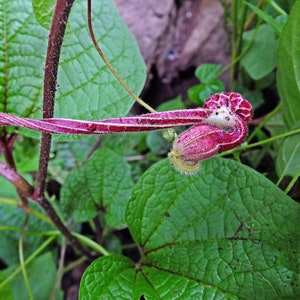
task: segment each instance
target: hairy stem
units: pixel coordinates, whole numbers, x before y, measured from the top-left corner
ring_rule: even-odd
[[[60,55],[63,39],[69,14],[74,0],[57,0],[52,22],[48,43],[46,58],[44,78],[43,112],[43,118],[52,118],[54,111],[54,104],[57,79],[57,74]],[[35,190],[35,199],[39,199],[42,195],[45,188],[46,178],[49,158],[51,147],[51,135],[47,133],[42,133],[41,143],[39,165]]]

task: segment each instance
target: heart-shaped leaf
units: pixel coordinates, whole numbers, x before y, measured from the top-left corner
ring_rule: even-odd
[[[300,295],[300,285],[297,262],[298,257],[297,250],[299,238],[298,224],[300,206],[287,196],[271,182],[257,172],[234,161],[216,158],[202,162],[202,170],[196,176],[188,176],[175,172],[166,160],[161,161],[148,170],[140,179],[135,187],[127,207],[127,223],[134,239],[141,249],[142,257],[135,269],[128,259],[115,256],[102,258],[91,264],[82,277],[80,299],[95,299],[92,297],[111,297],[122,286],[122,299],[138,299],[142,295],[147,299],[213,299],[217,298],[244,299],[271,299],[294,298]],[[104,282],[100,279],[108,275],[111,269],[119,264],[121,259],[123,268],[118,267],[111,279]]]
[[[202,64],[196,69],[195,74],[201,83],[209,83],[212,81],[216,80],[216,79],[219,75],[221,69],[221,65],[211,64]]]

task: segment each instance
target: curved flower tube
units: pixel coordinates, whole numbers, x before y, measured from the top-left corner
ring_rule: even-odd
[[[78,135],[105,134],[146,131],[166,129],[186,125],[193,125],[192,127],[181,134],[174,141],[172,150],[169,154],[170,160],[176,169],[180,170],[185,173],[191,174],[195,172],[199,169],[199,161],[210,157],[220,152],[234,148],[244,141],[248,133],[248,129],[247,124],[252,118],[253,113],[251,104],[242,96],[237,93],[218,93],[210,96],[205,102],[202,108],[151,113],[133,117],[115,118],[96,121],[90,121],[52,118],[50,119],[32,119],[19,117],[4,113],[0,113],[0,126],[8,126],[23,127],[34,130],[55,134],[74,134]]]

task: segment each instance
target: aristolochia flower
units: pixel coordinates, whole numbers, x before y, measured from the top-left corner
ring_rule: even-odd
[[[241,144],[245,139],[248,133],[247,122],[251,120],[253,112],[251,104],[243,97],[239,94],[235,93],[221,93],[213,95],[206,100],[203,108],[211,111],[203,120],[203,124],[195,125],[178,136],[174,141],[172,149],[169,155],[170,163],[179,171],[190,175],[195,173],[199,170],[201,160],[209,158],[222,151],[232,149]]]

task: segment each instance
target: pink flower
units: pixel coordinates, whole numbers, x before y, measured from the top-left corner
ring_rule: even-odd
[[[192,175],[198,171],[200,167],[200,161],[211,157],[222,151],[226,151],[234,148],[242,143],[245,139],[248,133],[247,122],[251,120],[253,113],[251,104],[243,97],[239,94],[235,93],[221,93],[214,94],[206,100],[203,108],[211,111],[203,121],[204,124],[195,125],[178,136],[174,141],[172,149],[168,155],[171,162],[175,169],[184,173]]]

